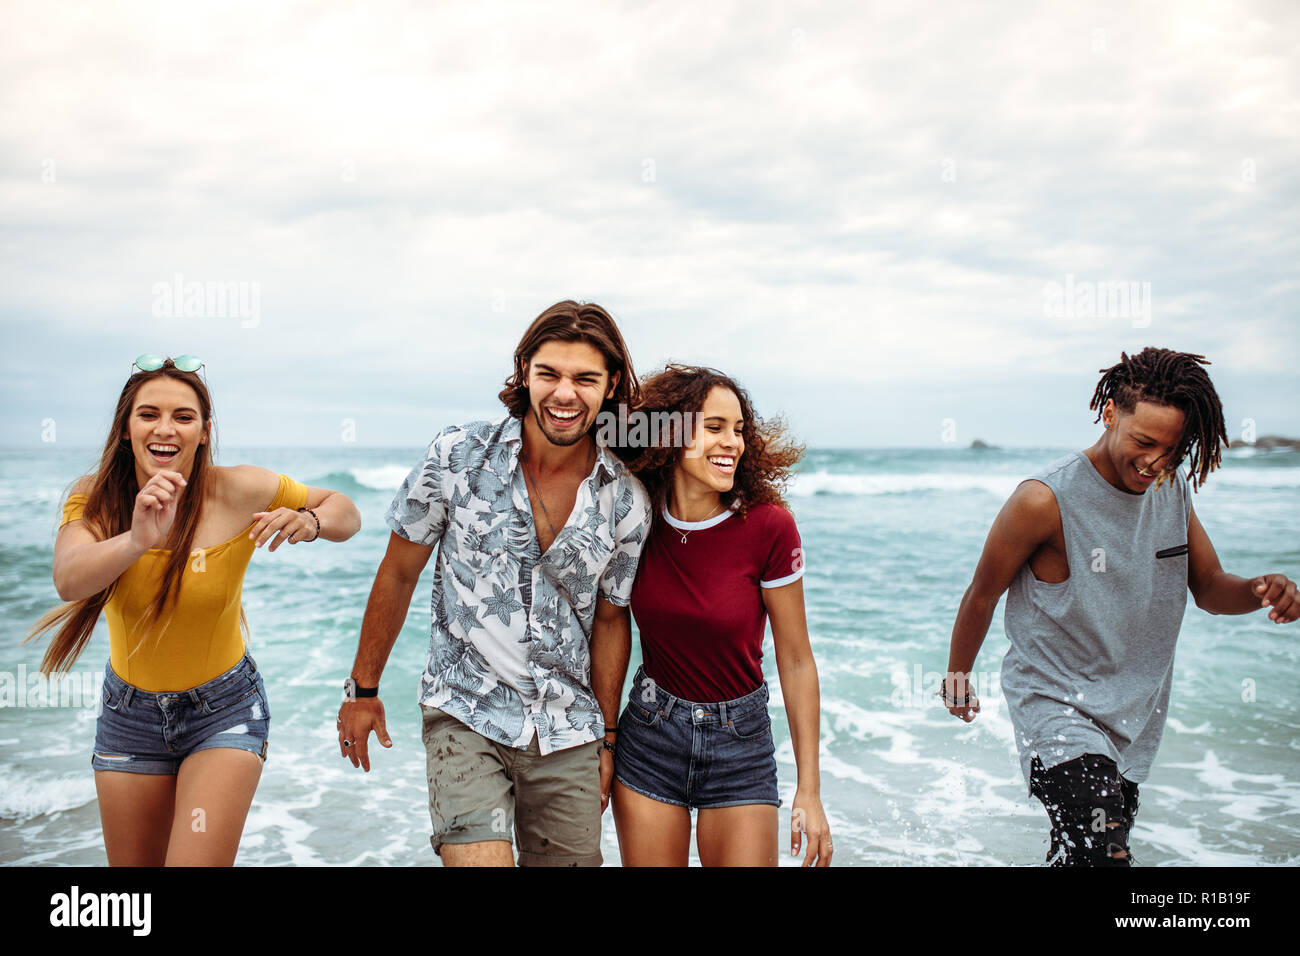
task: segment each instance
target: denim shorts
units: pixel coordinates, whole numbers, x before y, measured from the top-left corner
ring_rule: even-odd
[[[626,707],[619,720],[615,757],[615,778],[631,790],[661,802],[699,809],[708,809],[755,804],[780,806],[767,684],[737,700],[710,703],[689,701],[669,694],[638,667]]]
[[[186,756],[204,749],[227,748],[246,750],[266,759],[270,716],[263,681],[251,656],[246,654],[232,669],[208,682],[187,690],[155,693],[141,690],[121,679],[107,663],[92,759],[93,770],[156,774],[176,774]]]

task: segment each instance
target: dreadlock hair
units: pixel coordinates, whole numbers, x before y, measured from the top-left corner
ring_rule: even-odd
[[[614,449],[643,483],[651,499],[655,523],[660,521],[671,491],[675,469],[685,454],[685,445],[693,436],[680,434],[684,424],[670,413],[699,413],[713,387],[722,387],[735,394],[742,409],[744,450],[736,466],[733,489],[720,495],[721,505],[730,506],[736,501],[736,512],[743,520],[751,506],[767,503],[785,506],[782,491],[796,463],[803,457],[804,447],[787,439],[785,422],[778,418],[762,420],[755,415],[748,392],[717,369],[671,364],[641,382],[642,401],[637,410],[652,416],[665,412],[671,430],[653,447]]]
[[[1222,404],[1207,373],[1202,366],[1211,364],[1203,355],[1149,347],[1131,357],[1122,352],[1120,362],[1108,369],[1098,370],[1103,373],[1088,408],[1098,410],[1096,421],[1100,420],[1106,401],[1111,400],[1126,413],[1132,413],[1139,401],[1174,407],[1184,413],[1183,431],[1171,458],[1172,464],[1156,481],[1157,486],[1190,455],[1189,479],[1195,492],[1221,463],[1221,444],[1228,444]]]

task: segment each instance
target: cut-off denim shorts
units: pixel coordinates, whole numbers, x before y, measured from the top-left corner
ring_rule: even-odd
[[[154,693],[139,689],[125,681],[106,664],[101,709],[97,725],[92,764],[93,770],[156,774],[176,774],[183,760],[192,753],[212,748],[231,748],[250,751],[265,761],[270,719],[263,680],[252,658],[247,654],[231,669],[213,680],[187,690]]]
[[[694,702],[671,695],[638,668],[626,707],[619,720],[615,757],[615,778],[631,790],[661,802],[699,809],[710,809],[753,804],[780,805],[766,683],[744,697],[724,702]]]

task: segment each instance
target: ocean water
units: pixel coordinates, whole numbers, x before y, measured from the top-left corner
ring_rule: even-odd
[[[985,684],[981,717],[968,726],[949,716],[933,696],[957,608],[994,515],[1019,481],[1064,453],[1064,449],[811,450],[788,496],[804,541],[809,629],[821,676],[821,795],[835,836],[835,865],[1035,865],[1047,852],[1046,814],[1025,792],[1005,707],[994,683]],[[404,449],[222,449],[220,464],[254,463],[351,496],[363,514],[363,530],[347,543],[292,547],[254,555],[243,589],[253,652],[265,677],[273,718],[269,758],[245,828],[238,863],[254,865],[438,865],[428,843],[427,796],[416,693],[428,638],[432,561],[419,587],[382,681],[394,749],[373,748],[373,771],[364,775],[338,756],[334,717],[355,650],[365,603],[388,537],[384,509],[423,446]],[[1209,616],[1189,601],[1178,649],[1170,714],[1159,756],[1142,793],[1132,849],[1142,865],[1293,865],[1300,862],[1300,722],[1295,691],[1300,625],[1275,626],[1264,614]],[[102,622],[56,707],[30,687],[44,644],[20,644],[33,620],[57,602],[50,572],[59,505],[68,484],[94,464],[94,450],[51,447],[0,453],[0,697],[8,681],[14,705],[0,708],[0,864],[105,864],[89,757],[108,638]],[[1300,578],[1300,453],[1233,451],[1193,504],[1226,569],[1245,577],[1276,570]],[[797,776],[768,634],[765,667],[772,692],[784,829]],[[1006,645],[1000,607],[975,668],[994,682]],[[611,817],[606,816],[603,844],[607,865],[619,861]]]

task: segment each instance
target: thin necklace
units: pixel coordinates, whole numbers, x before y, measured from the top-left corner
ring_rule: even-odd
[[[549,512],[540,491],[537,486],[536,482],[528,475],[527,468],[523,467],[524,473],[527,480],[531,483],[541,505],[543,509],[544,516],[553,534],[553,539],[558,538],[558,534],[549,516]],[[589,455],[587,461],[587,472],[589,473],[594,454],[595,447],[593,443],[589,450]],[[521,449],[520,456],[521,465],[526,464],[526,457]]]
[[[700,530],[696,527],[683,532],[678,528],[673,529],[679,533],[683,544],[687,542],[687,537],[695,530]],[[709,521],[717,512],[717,508],[704,519],[701,521]],[[719,500],[718,508],[722,507],[721,503]],[[699,524],[694,522],[692,523]]]

